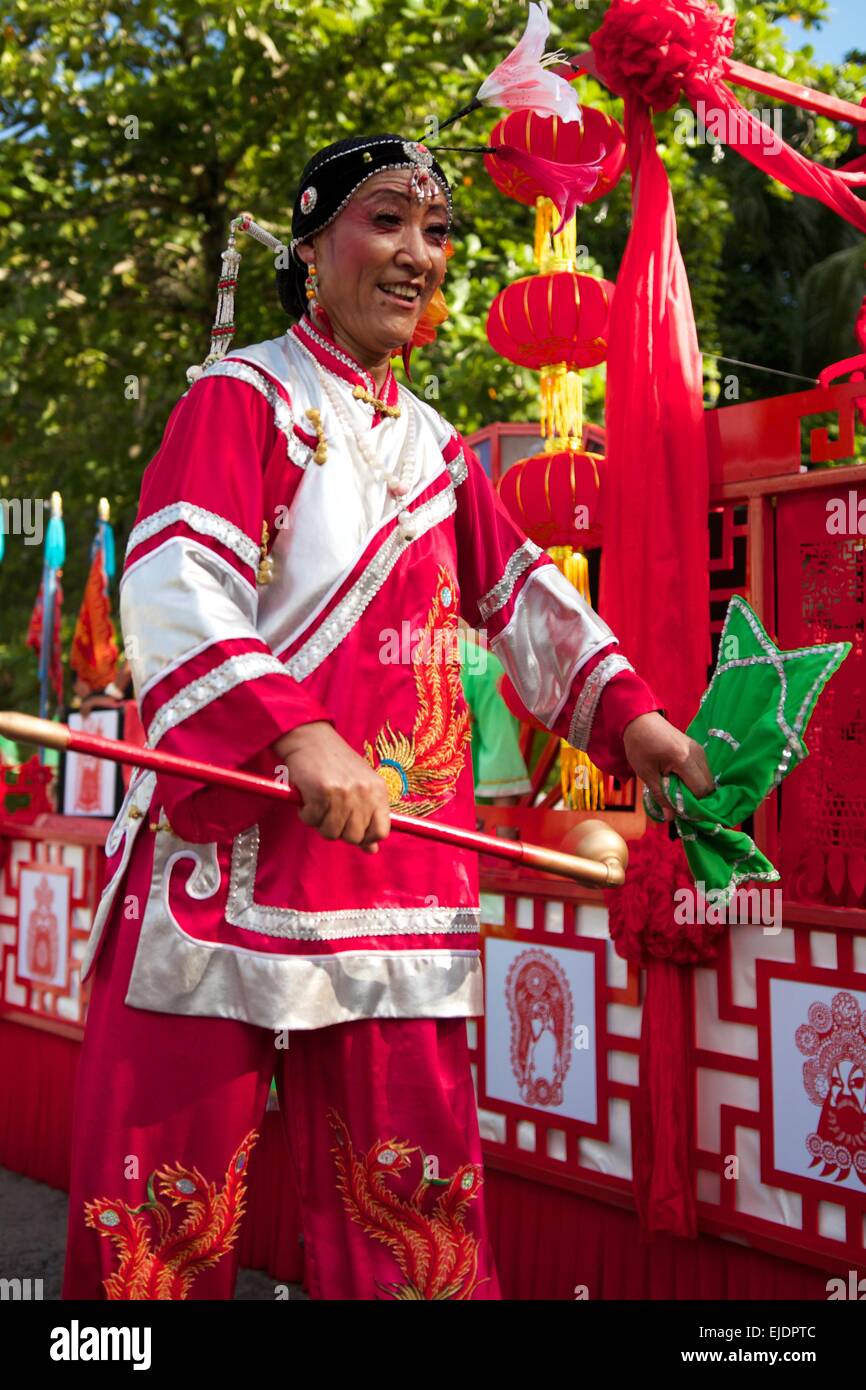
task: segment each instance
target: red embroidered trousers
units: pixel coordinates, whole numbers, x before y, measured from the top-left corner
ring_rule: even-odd
[[[484,1219],[480,1141],[464,1019],[367,1019],[280,1036],[244,1023],[209,1017],[183,1017],[130,1008],[123,1003],[140,926],[116,906],[96,967],[76,1091],[67,1255],[63,1293],[64,1299],[232,1299],[236,1272],[238,1235],[248,1179],[255,1181],[257,1131],[275,1075],[292,1167],[301,1197],[307,1281],[313,1299],[497,1299],[500,1295]]]

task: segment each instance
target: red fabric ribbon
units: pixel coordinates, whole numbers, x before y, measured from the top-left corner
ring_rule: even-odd
[[[612,0],[603,22],[591,39],[598,76],[625,101],[625,125],[633,185],[634,217],[611,311],[607,399],[607,523],[599,605],[636,666],[665,703],[673,722],[685,727],[704,689],[709,661],[708,566],[708,462],[703,416],[703,374],[687,280],[677,241],[675,216],[669,182],[656,148],[650,109],[668,110],[682,95],[721,116],[721,134],[748,160],[795,191],[816,198],[865,231],[866,207],[851,190],[864,182],[861,170],[833,171],[814,164],[787,145],[739,102],[726,85],[736,20],[704,0]],[[660,964],[657,950],[649,962],[641,1048],[641,1098],[635,1149],[635,1189],[645,1229],[695,1234],[690,1166],[691,1130],[684,1110],[692,1085],[686,1062],[690,1040],[686,993],[691,980],[673,966]]]
[[[607,894],[610,930],[617,954],[646,967],[647,979],[640,1052],[640,1084],[635,1106],[633,1137],[634,1191],[642,1228],[647,1233],[666,1231],[692,1239],[697,1233],[695,1190],[692,1039],[692,973],[681,967],[714,959],[724,927],[676,923],[674,913],[678,889],[694,890],[680,841],[670,839],[666,827],[651,824],[641,840],[630,846],[630,861],[624,888]]]
[[[866,175],[850,169],[833,170],[814,163],[787,144],[751,111],[744,107],[722,80],[713,81],[696,75],[686,92],[693,105],[703,99],[707,109],[713,107],[725,114],[719,125],[727,144],[767,174],[796,193],[816,199],[862,231],[866,232],[866,205],[851,189],[866,184]]]
[[[612,305],[608,354],[607,421],[608,489],[606,542],[602,565],[600,607],[638,670],[663,701],[672,722],[685,727],[704,689],[710,656],[708,564],[708,458],[703,416],[703,373],[687,277],[678,244],[675,213],[668,178],[657,151],[649,107],[670,107],[696,64],[716,72],[731,46],[732,26],[700,5],[668,0],[658,4],[614,0],[600,31],[591,38],[599,69],[608,85],[625,97],[625,128],[633,184],[634,220]],[[643,1010],[639,1092],[633,1157],[635,1193],[643,1229],[693,1236],[696,1229],[692,1149],[690,1050],[690,976],[664,958],[664,933],[647,952],[647,991]],[[665,834],[651,832],[634,848],[629,883],[619,900],[649,943],[658,911],[671,911],[671,893],[630,899],[643,857],[655,854],[669,868],[672,854]]]
[[[703,413],[703,373],[688,283],[678,243],[672,194],[657,150],[649,110],[638,98],[626,97],[625,125],[635,201],[632,229],[617,280],[610,321],[607,384],[606,543],[602,562],[600,607],[633,664],[661,700],[673,722],[684,728],[691,718],[705,687],[711,655],[709,632],[708,456]]]

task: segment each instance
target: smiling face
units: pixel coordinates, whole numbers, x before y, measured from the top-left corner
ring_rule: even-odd
[[[318,300],[329,316],[336,338],[365,366],[388,362],[391,352],[409,339],[445,274],[448,231],[447,201],[438,187],[434,198],[420,201],[409,190],[411,170],[396,169],[382,171],[364,181],[335,220],[310,242],[298,244],[297,253],[307,265],[315,263],[318,277]]]

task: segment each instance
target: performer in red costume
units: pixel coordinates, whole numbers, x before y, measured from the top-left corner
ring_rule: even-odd
[[[389,832],[389,810],[475,826],[469,724],[453,639],[458,616],[482,629],[528,711],[607,770],[641,775],[661,800],[661,774],[675,770],[699,796],[713,787],[701,748],[667,723],[606,625],[503,510],[474,452],[440,414],[395,380],[389,359],[409,339],[444,275],[452,196],[442,167],[422,145],[386,134],[341,141],[319,152],[305,168],[295,202],[290,265],[277,271],[282,304],[297,321],[280,337],[231,352],[208,367],[174,408],[161,447],[146,471],[120,589],[122,624],[150,746],[285,778],[301,790],[302,810],[139,772],[107,841],[108,875],[84,967],[94,982],[78,1082],[65,1298],[231,1298],[246,1177],[273,1073],[302,1204],[308,1284],[313,1298],[497,1298],[500,1294],[483,1218],[481,1152],[464,1019],[482,1013],[476,856]],[[414,659],[404,658],[407,623]]]

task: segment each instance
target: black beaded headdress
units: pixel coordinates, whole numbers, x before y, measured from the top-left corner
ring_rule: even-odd
[[[293,213],[289,266],[277,269],[277,281],[281,302],[286,312],[300,319],[306,307],[304,285],[308,271],[306,265],[295,256],[296,245],[321,231],[329,225],[367,179],[386,169],[413,169],[411,185],[421,199],[438,191],[446,197],[449,226],[452,218],[452,200],[449,182],[438,161],[425,145],[393,133],[344,139],[323,148],[307,164],[300,178]]]

